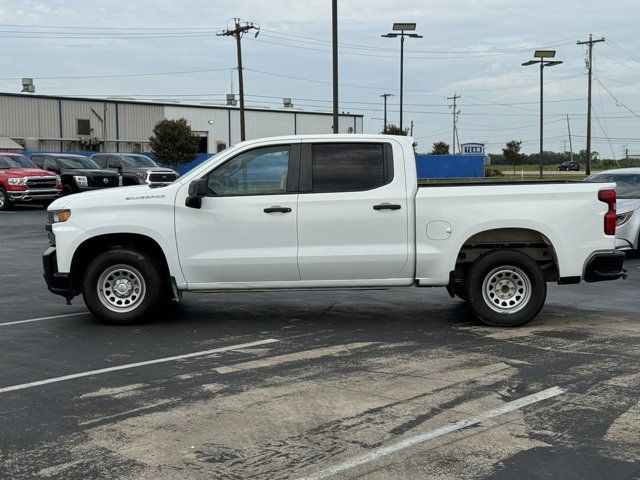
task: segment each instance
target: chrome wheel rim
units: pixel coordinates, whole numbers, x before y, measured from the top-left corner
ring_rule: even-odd
[[[146,284],[142,275],[137,269],[129,265],[119,264],[110,267],[103,272],[100,276],[97,283],[97,291],[101,304],[111,311],[117,313],[126,313],[134,310],[141,304],[145,297],[146,291]]]
[[[5,204],[5,196],[6,194],[2,191],[0,191],[0,208],[3,208]]]
[[[501,266],[494,269],[487,274],[483,282],[482,290],[485,303],[493,310],[502,314],[513,314],[523,309],[528,303],[531,297],[532,288],[530,279],[522,269],[512,266]]]

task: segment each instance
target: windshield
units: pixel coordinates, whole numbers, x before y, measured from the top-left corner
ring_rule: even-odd
[[[18,163],[19,163],[22,168],[37,168],[35,164],[28,158],[24,156],[15,156],[11,158]]]
[[[123,160],[126,165],[133,167],[157,167],[156,163],[148,157],[144,155],[122,155]]]
[[[0,156],[0,169],[25,168],[16,160],[20,157],[12,157]],[[28,161],[26,158],[24,159]]]
[[[82,157],[73,157],[69,156],[67,157],[58,157],[59,160],[63,167],[69,169],[99,169],[99,166],[92,160],[88,158]]]
[[[616,191],[618,199],[635,199],[640,198],[640,174],[609,173],[611,174],[604,173],[593,175],[585,180],[592,182],[614,182],[617,184]]]

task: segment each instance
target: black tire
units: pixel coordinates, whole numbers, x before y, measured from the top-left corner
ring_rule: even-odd
[[[165,289],[161,271],[155,262],[144,253],[129,248],[119,247],[104,252],[97,256],[89,265],[82,280],[82,291],[85,303],[94,316],[107,323],[119,325],[130,325],[140,323],[147,320],[159,303]],[[129,290],[117,294],[118,285]]]
[[[8,210],[12,207],[12,203],[9,199],[9,197],[6,191],[3,187],[0,186],[0,211],[4,211]]]
[[[505,249],[491,251],[483,255],[474,262],[468,271],[465,283],[468,302],[477,317],[488,325],[500,327],[514,327],[523,325],[535,318],[545,303],[547,288],[545,278],[538,264],[530,257],[518,251]]]

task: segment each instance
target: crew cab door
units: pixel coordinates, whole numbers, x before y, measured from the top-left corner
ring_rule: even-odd
[[[233,288],[233,284],[249,287],[248,283],[271,282],[287,282],[300,280],[297,264],[297,197],[300,144],[286,144],[258,146],[241,152],[217,165],[203,177],[207,179],[209,192],[202,200],[201,209],[185,207],[187,185],[183,186],[177,197],[175,210],[177,245],[182,270],[190,289]]]
[[[410,277],[406,268],[409,256],[408,204],[403,153],[400,145],[396,142],[356,141],[342,142],[324,140],[302,144],[300,191],[298,203],[298,262],[302,280],[329,281],[388,279]]]

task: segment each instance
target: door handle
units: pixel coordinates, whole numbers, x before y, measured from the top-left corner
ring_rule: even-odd
[[[289,213],[293,210],[291,208],[287,207],[275,206],[271,206],[273,207],[264,208],[263,212],[268,213]]]
[[[374,205],[373,208],[375,210],[397,210],[401,209],[401,205],[395,204],[384,203],[382,204]]]

